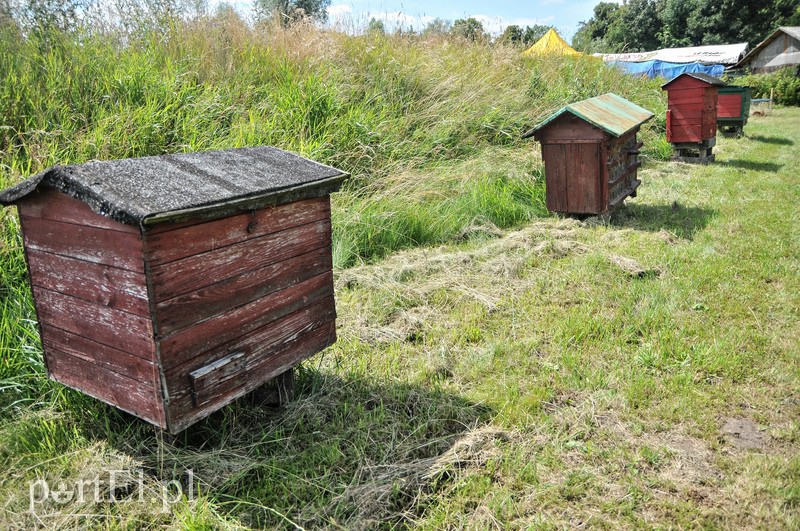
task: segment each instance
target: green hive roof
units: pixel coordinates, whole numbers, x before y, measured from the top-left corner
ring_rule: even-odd
[[[523,139],[532,136],[563,114],[569,112],[610,134],[619,137],[653,117],[653,113],[613,93],[608,93],[603,95],[567,105],[523,135]]]

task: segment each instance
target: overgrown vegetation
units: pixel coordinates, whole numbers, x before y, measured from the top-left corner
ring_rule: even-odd
[[[796,527],[800,478],[798,266],[797,214],[798,112],[790,108],[750,122],[743,140],[719,139],[717,165],[698,167],[654,161],[670,151],[663,140],[664,97],[658,82],[630,78],[590,58],[525,60],[513,49],[438,37],[348,36],[300,25],[252,29],[228,10],[212,17],[122,21],[124,27],[33,35],[8,24],[0,40],[2,187],[55,163],[262,144],[276,145],[345,169],[354,176],[333,202],[339,342],[301,367],[297,400],[275,412],[241,399],[169,442],[147,425],[45,378],[16,215],[4,208],[0,228],[0,527],[107,528],[448,528],[608,526]],[[611,90],[655,112],[643,135],[648,152],[639,195],[609,222],[544,218],[541,165],[533,145],[518,138],[525,129],[564,104]],[[104,479],[101,498],[109,500],[108,473],[130,471],[118,477],[118,502],[31,500],[31,486],[38,478],[68,488],[83,480]],[[179,496],[166,483],[184,479],[193,472],[194,494]]]
[[[732,79],[731,82],[736,84],[753,87],[753,98],[768,98],[772,97],[775,103],[785,105],[800,105],[800,76],[798,76],[794,67],[787,67],[772,73],[762,74],[752,74]]]
[[[581,25],[573,40],[573,46],[582,51],[607,53],[649,51],[661,48],[738,43],[745,42],[754,47],[780,26],[794,26],[800,24],[800,2],[796,0],[771,0],[760,2],[745,0],[629,0],[621,4],[614,2],[600,2],[594,8],[593,16]]]
[[[664,98],[656,83],[632,79],[589,58],[524,60],[515,49],[438,37],[410,38],[372,34],[356,37],[321,31],[299,23],[285,30],[275,26],[251,28],[231,11],[212,16],[145,26],[140,31],[98,30],[21,37],[12,27],[2,37],[0,111],[5,118],[0,138],[5,184],[54,164],[263,144],[278,146],[349,171],[353,176],[335,211],[338,265],[349,265],[401,247],[446,241],[465,235],[471,226],[493,224],[508,228],[543,214],[541,171],[531,142],[519,140],[522,132],[564,104],[612,90],[663,116]],[[654,138],[663,126],[663,119],[646,125],[645,138]]]

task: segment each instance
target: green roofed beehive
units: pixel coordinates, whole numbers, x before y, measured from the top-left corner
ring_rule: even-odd
[[[259,147],[101,162],[52,168],[0,193],[0,204],[17,205],[48,373],[54,379],[175,433],[291,368],[336,340],[331,255],[330,193],[337,190],[347,174],[274,148]]]
[[[637,178],[638,154],[642,144],[638,142],[636,136],[641,124],[653,117],[652,113],[612,93],[609,93],[565,106],[523,136],[527,138],[533,136],[542,145],[542,156],[545,166],[547,208],[553,212],[576,214],[604,214],[620,206],[626,197],[635,195],[640,182]]]

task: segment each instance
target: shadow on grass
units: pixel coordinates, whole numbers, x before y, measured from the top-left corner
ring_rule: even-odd
[[[770,162],[758,162],[754,161],[733,159],[734,160],[717,160],[716,163],[723,166],[738,168],[747,170],[769,172],[778,172],[784,165]]]
[[[715,210],[697,207],[686,207],[674,201],[671,205],[655,205],[631,203],[627,203],[615,213],[611,220],[612,226],[657,232],[664,230],[669,231],[679,238],[691,240],[697,232],[705,228],[716,213]]]
[[[298,524],[313,528],[326,527],[332,522],[348,527],[403,526],[425,510],[419,499],[446,487],[457,471],[475,458],[474,452],[486,450],[486,432],[475,429],[493,417],[491,408],[429,386],[378,384],[364,377],[345,379],[313,369],[304,369],[296,380],[296,398],[280,408],[257,406],[245,396],[170,439],[145,423],[127,416],[117,416],[117,428],[106,434],[113,447],[143,463],[146,472],[163,482],[183,479],[189,469],[208,499],[225,500],[224,512],[247,527],[276,528],[287,524],[278,514],[286,515]]]
[[[771,144],[780,145],[794,145],[794,141],[790,139],[781,137],[769,137],[761,135],[756,135],[752,136],[748,136],[749,139],[754,141]]]

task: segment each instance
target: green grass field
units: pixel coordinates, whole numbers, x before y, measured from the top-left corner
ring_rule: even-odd
[[[372,264],[337,271],[340,342],[302,366],[298,399],[280,411],[262,409],[242,400],[168,442],[147,426],[52,383],[37,402],[13,404],[14,379],[4,382],[5,423],[1,431],[3,519],[14,527],[35,524],[119,528],[173,526],[195,529],[230,527],[374,528],[412,525],[424,528],[546,528],[578,525],[790,528],[800,526],[800,363],[799,186],[800,110],[780,109],[752,120],[743,140],[720,139],[717,164],[705,166],[653,162],[642,171],[643,189],[611,221],[546,218],[481,241],[399,252]],[[29,485],[39,477],[68,483],[113,469],[143,470],[147,491],[144,503],[38,503],[36,518],[29,513]],[[159,483],[179,476],[192,468],[201,491],[161,512]],[[32,367],[40,364],[30,323],[5,323],[4,335],[25,334]]]
[[[91,158],[272,143],[351,170],[354,180],[334,200],[336,279],[339,343],[300,366],[297,398],[281,410],[259,407],[245,397],[171,440],[132,417],[45,379],[15,212],[3,210],[0,263],[0,528],[202,529],[283,528],[287,529],[653,527],[800,528],[800,108],[780,108],[750,121],[743,139],[718,139],[716,164],[696,166],[664,161],[663,121],[654,121],[643,134],[648,149],[639,194],[609,220],[559,218],[545,214],[538,145],[517,139],[523,129],[561,104],[613,89],[664,116],[659,84],[622,77],[591,60],[562,63],[526,62],[510,49],[386,38],[284,33],[263,40],[240,27],[204,36],[229,42],[228,48],[179,38],[182,48],[156,47],[117,54],[110,42],[86,40],[68,52],[77,75],[59,92],[67,68],[58,49],[49,55],[6,38],[0,60],[6,80],[15,75],[21,85],[5,82],[0,102],[14,123],[2,130],[4,185],[56,162],[79,162]],[[67,494],[43,496],[45,482]],[[99,504],[88,491],[99,477]],[[108,500],[113,475],[118,500]]]

